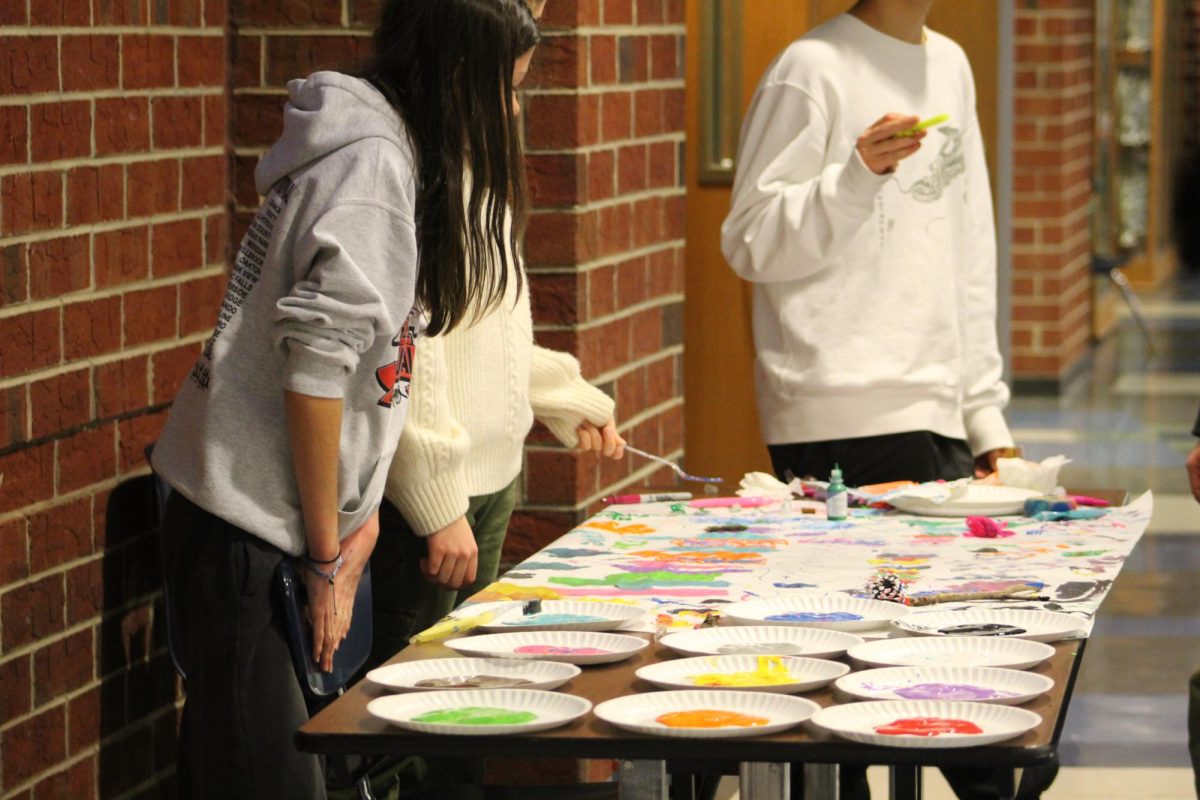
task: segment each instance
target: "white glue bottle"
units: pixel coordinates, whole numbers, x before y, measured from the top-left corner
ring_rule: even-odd
[[[831,473],[827,491],[826,504],[827,518],[832,521],[846,520],[848,514],[848,496],[846,487],[843,482],[842,473],[839,467],[836,463]]]

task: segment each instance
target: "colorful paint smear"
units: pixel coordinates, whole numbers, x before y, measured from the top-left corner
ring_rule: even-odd
[[[756,670],[721,673],[708,673],[688,676],[696,686],[731,687],[766,686],[794,683],[798,680],[778,656],[766,655],[758,657]]]
[[[564,613],[544,613],[525,616],[513,621],[504,622],[503,625],[517,627],[539,625],[554,625],[605,622],[607,618],[601,616]]]
[[[873,691],[891,691],[902,698],[914,700],[948,700],[977,701],[997,699],[1017,696],[1017,692],[999,690],[988,687],[962,684],[923,683],[919,684],[896,686],[884,686],[864,685],[864,687]]]
[[[523,645],[514,649],[513,653],[548,655],[601,655],[610,654],[614,651],[597,648],[587,647],[577,647],[546,645]]]
[[[997,623],[979,623],[975,624],[963,624],[947,626],[938,629],[938,633],[949,635],[982,636],[1014,636],[1026,633],[1026,629],[1012,625]]]
[[[464,725],[481,726],[523,724],[537,720],[537,715],[532,712],[494,707],[472,706],[458,707],[429,711],[412,718],[416,722]]]
[[[967,720],[947,718],[929,717],[918,717],[914,718],[902,718],[874,728],[875,732],[885,735],[901,735],[930,737],[948,734],[980,734],[984,732],[976,724]]]
[[[667,713],[656,717],[655,721],[667,727],[686,728],[758,727],[766,725],[771,721],[767,718],[754,716],[731,711],[707,709],[695,709]]]
[[[770,615],[763,618],[767,621],[792,622],[837,622],[863,620],[862,615],[841,611],[834,612],[792,612]]]
[[[487,675],[451,676],[424,679],[416,682],[413,686],[421,688],[505,688],[531,684],[534,682],[523,678]]]

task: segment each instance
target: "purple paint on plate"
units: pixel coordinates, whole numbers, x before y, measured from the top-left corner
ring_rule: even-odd
[[[770,615],[763,618],[767,621],[796,622],[836,622],[860,620],[864,618],[860,615],[848,612],[790,612],[780,614]]]
[[[925,683],[906,686],[892,689],[896,694],[906,699],[917,700],[946,700],[975,701],[1017,696],[1015,692],[997,690],[987,687],[964,684]]]

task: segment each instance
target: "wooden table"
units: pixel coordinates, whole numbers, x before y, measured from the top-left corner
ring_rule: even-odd
[[[356,685],[302,727],[297,735],[298,747],[307,752],[375,755],[394,754],[593,758],[621,759],[621,800],[659,800],[666,797],[666,762],[678,760],[703,764],[708,771],[740,774],[742,800],[786,800],[789,796],[789,763],[805,763],[805,797],[814,800],[837,798],[836,763],[878,764],[891,766],[891,797],[895,800],[917,800],[922,794],[920,771],[922,766],[1023,768],[1052,764],[1086,641],[1082,639],[1055,643],[1055,655],[1031,671],[1054,678],[1052,690],[1021,706],[1042,715],[1042,724],[1019,738],[991,745],[962,748],[908,748],[869,746],[828,736],[807,724],[773,735],[713,740],[654,737],[623,731],[589,714],[564,727],[528,735],[486,736],[423,735],[402,730],[368,715],[365,705],[385,691],[366,682]],[[654,688],[633,676],[637,668],[677,656],[653,641],[649,647],[623,662],[584,667],[581,674],[559,690],[598,702]],[[457,655],[441,644],[406,647],[391,663]],[[802,695],[824,707],[838,702],[830,688]],[[1091,490],[1086,493],[1122,502],[1125,494]]]

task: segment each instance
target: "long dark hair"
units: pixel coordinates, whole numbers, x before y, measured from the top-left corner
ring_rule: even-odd
[[[451,330],[466,317],[502,301],[511,270],[520,287],[520,270],[509,267],[524,225],[526,196],[520,140],[512,102],[514,61],[537,43],[539,30],[523,0],[387,0],[375,36],[375,58],[363,75],[385,95],[404,121],[417,160],[418,182],[416,217],[420,265],[416,288],[417,301],[429,316],[429,334]],[[463,186],[469,172],[471,194],[464,205]],[[511,208],[512,226],[506,237],[505,217]]]

